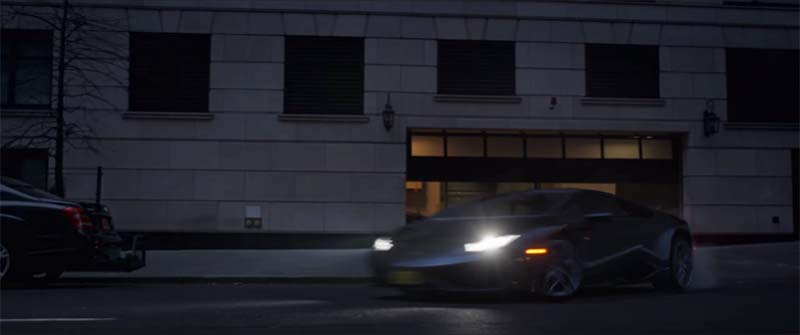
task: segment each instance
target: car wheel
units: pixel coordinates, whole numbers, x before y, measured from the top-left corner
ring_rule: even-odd
[[[11,268],[11,254],[9,250],[0,242],[0,280],[7,280],[9,271]]]
[[[672,242],[670,254],[670,264],[668,269],[657,276],[653,283],[656,288],[674,290],[686,290],[689,286],[693,271],[693,250],[690,242],[686,237],[678,236]]]
[[[573,247],[565,244],[555,249],[554,255],[554,260],[546,265],[534,282],[532,286],[532,291],[537,295],[548,300],[564,300],[574,296],[579,289],[583,278],[583,271],[581,265],[576,256]]]

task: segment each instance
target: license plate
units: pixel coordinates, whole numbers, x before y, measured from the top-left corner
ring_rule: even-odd
[[[423,283],[423,277],[421,273],[414,271],[394,271],[389,274],[387,280],[389,284],[396,285],[417,285]]]

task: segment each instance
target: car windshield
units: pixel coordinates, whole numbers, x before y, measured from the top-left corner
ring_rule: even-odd
[[[48,192],[38,189],[31,185],[17,180],[12,178],[6,177],[2,177],[2,184],[17,191],[30,196],[37,198],[44,199],[59,200],[63,200],[62,198]]]
[[[542,215],[549,213],[563,203],[568,196],[566,193],[542,193],[538,194],[520,193],[499,195],[471,201],[458,205],[447,208],[432,217],[434,219],[471,218],[497,217]]]

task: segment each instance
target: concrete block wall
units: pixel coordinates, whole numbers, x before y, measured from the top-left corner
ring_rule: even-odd
[[[686,137],[683,190],[684,214],[697,232],[773,233],[792,230],[789,148],[796,148],[798,131],[742,130],[726,129],[712,138],[703,137],[701,116],[708,100],[715,101],[715,111],[726,120],[725,47],[798,49],[797,11],[724,8],[716,6],[690,6],[512,1],[376,1],[372,2],[320,1],[183,2],[180,9],[153,1],[109,0],[95,3],[108,7],[103,14],[126,18],[126,31],[201,33],[211,34],[209,104],[210,120],[160,120],[127,118],[127,87],[110,84],[101,89],[115,104],[76,114],[95,125],[97,152],[73,150],[67,154],[67,186],[72,198],[93,198],[94,166],[105,166],[104,197],[115,213],[120,230],[167,231],[257,232],[243,229],[244,207],[261,206],[265,222],[260,232],[385,232],[403,224],[406,139],[408,127],[616,131],[681,133]],[[364,113],[369,119],[366,123],[290,122],[278,117],[283,113],[284,37],[288,35],[363,37],[365,46]],[[437,39],[516,40],[516,92],[520,103],[436,102]],[[659,45],[661,103],[652,105],[596,104],[585,102],[585,47],[587,43]],[[394,129],[385,132],[380,115],[388,92],[398,115]],[[23,121],[3,118],[4,131]],[[8,22],[3,27],[27,27],[31,22]],[[780,224],[771,224],[772,216],[779,216]],[[559,103],[550,109],[553,96]]]

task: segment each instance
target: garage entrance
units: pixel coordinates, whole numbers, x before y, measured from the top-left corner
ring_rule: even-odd
[[[409,218],[431,215],[446,207],[468,200],[503,192],[532,189],[569,188],[591,189],[611,193],[647,206],[676,215],[680,215],[680,140],[677,136],[666,134],[534,132],[530,131],[492,131],[425,129],[409,130],[406,193],[406,211]]]

